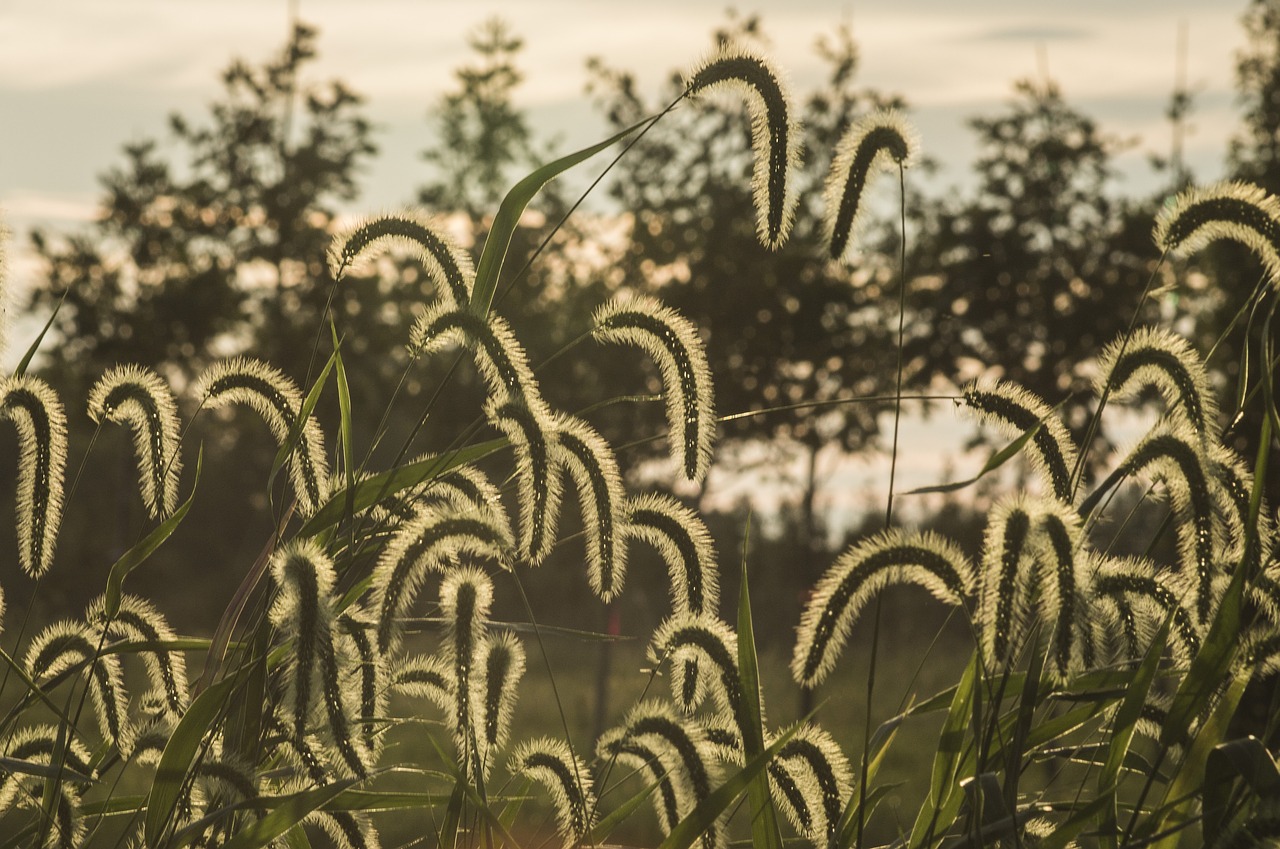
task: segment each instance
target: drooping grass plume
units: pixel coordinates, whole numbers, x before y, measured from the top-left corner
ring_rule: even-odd
[[[1230,568],[1241,561],[1247,550],[1250,560],[1243,565],[1249,575],[1257,577],[1262,570],[1262,560],[1274,537],[1275,525],[1264,502],[1255,520],[1254,527],[1250,529],[1250,502],[1253,485],[1253,474],[1236,452],[1215,441],[1210,444],[1207,460],[1208,473],[1217,482],[1213,492],[1218,496],[1218,510],[1225,525],[1226,548],[1222,555]],[[1257,545],[1249,546],[1247,542],[1249,533],[1257,534]]]
[[[599,433],[583,420],[564,414],[556,416],[553,426],[555,431],[553,452],[556,466],[564,469],[574,484],[582,515],[589,580],[592,590],[605,602],[611,601],[621,593],[626,575],[626,549],[621,540],[622,514],[625,498],[621,474],[613,450]]]
[[[527,356],[505,319],[491,312],[485,318],[469,310],[438,303],[429,308],[415,323],[411,333],[409,349],[413,356],[430,355],[458,342],[473,352],[477,367],[488,388],[491,400],[498,405],[508,401],[520,401],[536,411],[542,412],[545,408],[536,380],[528,364]]]
[[[891,530],[863,540],[843,553],[817,584],[802,616],[791,666],[793,678],[804,687],[815,687],[830,673],[861,609],[880,591],[891,584],[912,583],[922,586],[944,603],[959,605],[974,589],[974,571],[971,563],[953,543],[933,533],[907,533]]]
[[[295,384],[279,370],[259,360],[239,357],[213,364],[201,377],[199,394],[208,408],[214,409],[233,403],[246,404],[262,417],[279,445],[284,445],[295,425],[302,406],[302,398]],[[291,477],[300,515],[310,516],[323,502],[329,491],[330,483],[322,430],[313,415],[308,417],[300,432],[289,462]]]
[[[476,733],[482,764],[486,767],[493,762],[493,753],[502,749],[507,740],[518,694],[519,683],[525,671],[526,661],[523,645],[513,633],[504,632],[483,640],[475,657],[474,674],[471,678],[472,690],[471,704],[474,714],[470,724]]]
[[[477,712],[472,705],[474,678],[478,672],[477,655],[483,642],[487,618],[493,599],[493,584],[485,572],[473,567],[455,567],[446,572],[440,591],[440,605],[445,624],[445,635],[443,656],[451,671],[454,699],[449,720],[450,727],[455,731],[461,761],[470,761],[471,743],[476,730],[470,721]]]
[[[696,68],[686,79],[687,94],[696,96],[710,89],[724,88],[739,92],[745,97],[752,124],[752,144],[754,155],[753,191],[757,216],[757,233],[762,245],[775,251],[785,242],[793,221],[796,195],[792,176],[799,164],[802,130],[795,105],[780,73],[767,58],[741,46],[725,45]]]
[[[1105,349],[1100,357],[1095,387],[1100,396],[1109,384],[1112,399],[1123,400],[1137,396],[1145,387],[1153,386],[1161,393],[1171,414],[1188,422],[1203,440],[1207,440],[1215,429],[1216,406],[1202,359],[1186,339],[1166,329],[1155,327],[1138,328],[1126,343],[1124,338],[1118,339]]]
[[[565,837],[565,849],[584,839],[592,827],[596,808],[595,795],[590,782],[590,774],[586,766],[562,739],[543,737],[524,742],[517,747],[511,758],[509,769],[512,774],[531,777],[548,789],[556,812],[559,832]]]
[[[716,554],[710,533],[700,516],[669,495],[654,492],[629,499],[624,509],[626,515],[623,533],[627,540],[640,540],[654,547],[667,566],[673,612],[714,615],[719,605],[719,590]],[[699,674],[696,658],[690,658],[682,665],[681,679],[685,694],[682,698],[686,703],[694,700]]]
[[[282,789],[285,794],[327,786],[333,782],[334,770],[328,748],[314,736],[298,740],[288,733],[282,741],[283,745],[277,751],[300,772],[301,777],[285,783]],[[303,821],[320,826],[338,849],[380,849],[379,835],[365,812],[342,810],[326,811],[320,810],[311,811]]]
[[[990,513],[983,546],[984,558],[978,581],[977,623],[981,631],[984,660],[993,670],[1016,653],[1028,632],[1038,623],[1039,633],[1048,638],[1050,659],[1045,675],[1058,683],[1089,666],[1094,650],[1087,598],[1091,595],[1092,563],[1080,548],[1081,521],[1074,510],[1054,498],[1019,497],[999,502]]]
[[[1126,614],[1140,620],[1132,625],[1138,637],[1136,641],[1140,656],[1154,633],[1165,618],[1172,615],[1171,643],[1180,662],[1188,662],[1199,650],[1202,635],[1193,611],[1182,601],[1193,593],[1185,588],[1189,581],[1178,574],[1159,574],[1150,560],[1129,558],[1107,558],[1100,565],[1093,578],[1094,599],[1116,605],[1125,604],[1126,608],[1120,608],[1122,617]]]
[[[838,143],[824,189],[824,228],[831,260],[849,259],[852,246],[866,218],[864,196],[870,182],[877,172],[909,167],[918,155],[919,140],[914,128],[895,110],[880,110],[854,119]]]
[[[416,698],[425,698],[437,706],[448,716],[454,704],[454,686],[451,665],[443,658],[436,655],[415,655],[395,660],[391,670],[391,684],[395,691]]]
[[[1175,514],[1180,570],[1185,574],[1194,575],[1195,611],[1197,622],[1202,626],[1207,623],[1214,608],[1211,586],[1217,566],[1215,552],[1219,536],[1214,519],[1215,498],[1212,489],[1217,484],[1206,470],[1206,463],[1196,433],[1183,423],[1165,421],[1156,425],[1116,468],[1111,477],[1147,474],[1165,483]]]
[[[386,694],[382,683],[385,677],[381,656],[376,652],[373,641],[374,625],[364,610],[356,607],[338,616],[337,625],[345,646],[349,644],[351,653],[358,663],[359,683],[359,699],[362,737],[366,748],[375,761],[379,750],[377,731],[380,719],[384,716],[386,705]]]
[[[597,757],[606,762],[615,760],[619,763],[649,773],[646,781],[656,783],[658,791],[653,800],[659,823],[659,827],[664,837],[669,834],[682,817],[682,811],[689,810],[687,789],[674,780],[653,743],[627,735],[621,727],[607,730],[597,741]],[[702,845],[706,846],[706,837],[704,833]]]
[[[357,728],[359,695],[352,692],[352,683],[359,683],[342,666],[335,647],[338,637],[333,607],[333,590],[336,578],[332,561],[318,544],[311,540],[286,544],[271,557],[270,570],[278,591],[269,612],[271,624],[293,640],[293,651],[288,669],[288,718],[295,741],[305,740],[309,732],[310,716],[316,705],[323,708],[328,734],[343,763],[356,776],[363,777],[368,774],[370,755]]]
[[[545,559],[554,545],[562,490],[561,476],[555,472],[553,465],[555,454],[555,431],[548,413],[530,407],[519,401],[508,401],[500,404],[488,403],[486,414],[491,424],[505,435],[512,444],[516,458],[517,499],[519,510],[519,556],[535,566]]]
[[[597,310],[593,319],[597,341],[636,345],[650,355],[658,366],[662,378],[672,457],[686,479],[697,482],[704,479],[710,465],[716,433],[712,380],[704,345],[694,325],[681,314],[649,296],[615,300]]]
[[[101,631],[82,622],[62,620],[48,626],[32,639],[25,658],[26,669],[39,684],[46,684],[73,667],[80,666],[87,679],[99,726],[104,738],[114,743],[125,758],[131,753],[134,729],[128,718],[128,699],[119,655],[97,655]]]
[[[678,805],[679,817],[687,815],[693,807],[705,800],[720,783],[720,774],[715,762],[715,748],[697,725],[691,725],[687,718],[676,713],[668,704],[654,700],[644,700],[635,705],[628,713],[623,724],[616,729],[622,740],[647,742],[664,764],[670,780],[675,787],[677,797],[686,801]],[[705,849],[721,846],[728,840],[721,817],[702,835],[701,844]]]
[[[427,505],[415,518],[398,529],[378,560],[372,575],[372,606],[376,624],[376,645],[380,654],[389,654],[398,636],[396,621],[415,599],[428,572],[443,571],[451,558],[460,554],[492,559],[505,566],[512,547],[508,529],[482,514],[439,509]]]
[[[975,411],[980,420],[991,423],[1011,438],[1015,438],[1040,425],[1026,448],[1032,467],[1042,475],[1056,497],[1063,502],[1072,502],[1071,474],[1076,462],[1077,452],[1069,432],[1055,411],[1044,401],[1022,387],[1007,381],[974,381],[963,388],[964,405]]]
[[[329,247],[328,260],[330,274],[335,281],[340,281],[351,269],[374,256],[387,245],[398,242],[410,245],[442,299],[451,306],[460,308],[468,305],[474,281],[474,269],[470,258],[438,224],[418,210],[404,210],[399,212],[380,214],[361,221],[335,235]]]
[[[1183,257],[1189,256],[1215,241],[1225,239],[1237,241],[1253,251],[1266,269],[1273,286],[1280,285],[1280,201],[1256,185],[1235,181],[1227,181],[1200,188],[1190,188],[1182,192],[1171,205],[1165,206],[1157,217],[1153,237],[1158,248]]]
[[[819,846],[835,846],[838,835],[838,825],[845,802],[851,795],[853,774],[848,760],[830,733],[815,725],[806,723],[796,730],[792,738],[783,744],[777,755],[777,762],[785,766],[791,775],[798,778],[797,785],[805,797],[809,824],[805,836]]]
[[[46,849],[72,849],[83,845],[87,832],[87,825],[81,812],[82,793],[85,783],[64,770],[45,844]],[[4,748],[4,756],[15,761],[54,767],[53,757],[59,736],[56,726],[41,725],[22,728],[11,734]],[[0,814],[22,806],[29,808],[34,816],[41,816],[41,802],[44,779],[34,775],[25,775],[6,771],[0,782]],[[81,776],[96,777],[88,750],[71,734],[66,740],[62,755],[64,766]]]
[[[681,681],[673,679],[673,695],[676,705],[687,713],[693,711],[701,700],[705,689],[709,689],[718,708],[730,714],[744,737],[748,721],[745,711],[745,696],[737,662],[736,636],[726,623],[712,616],[679,613],[665,620],[654,633],[649,646],[648,657],[653,664],[669,658],[674,668],[680,669],[688,658],[697,658],[702,673],[692,699]]]
[[[43,575],[51,565],[62,512],[65,464],[67,455],[67,427],[64,409],[53,389],[41,379],[25,375],[21,377],[0,378],[0,417],[12,421],[17,429],[19,449],[16,507],[19,560],[25,572],[34,579]]]
[[[138,463],[142,498],[151,518],[166,518],[176,509],[181,465],[179,450],[180,425],[173,393],[167,383],[152,370],[134,366],[119,366],[111,369],[100,378],[90,391],[88,402],[89,415],[96,422],[106,420],[129,425],[132,429]]]
[[[152,703],[160,705],[165,712],[177,716],[185,710],[188,703],[188,686],[184,654],[180,651],[157,648],[138,652],[144,660],[152,690],[141,698],[144,704]],[[140,597],[126,594],[121,597],[119,610],[111,622],[107,634],[114,640],[127,640],[154,644],[174,640],[177,636],[163,615],[148,602]],[[87,608],[86,617],[89,622],[99,627],[106,624],[103,598],[99,597]]]

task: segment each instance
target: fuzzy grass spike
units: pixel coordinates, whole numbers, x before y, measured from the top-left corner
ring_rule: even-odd
[[[126,424],[132,428],[139,469],[141,495],[152,519],[168,517],[176,509],[181,465],[179,450],[180,426],[176,403],[169,385],[152,370],[134,366],[122,366],[111,369],[100,378],[90,391],[88,403],[89,416],[96,422],[107,421]]]
[[[796,198],[793,175],[799,164],[802,131],[795,105],[780,73],[767,58],[741,46],[725,45],[695,69],[686,79],[688,96],[696,96],[708,90],[722,88],[737,91],[744,95],[751,118],[752,144],[755,160],[752,185],[757,215],[757,232],[762,245],[771,250],[777,250],[785,243],[793,221]]]
[[[852,247],[866,220],[864,195],[873,177],[879,172],[909,167],[917,158],[919,146],[917,133],[896,110],[880,110],[854,120],[838,142],[824,191],[825,214],[823,222],[831,260],[851,260]]]
[[[1033,469],[1040,471],[1057,499],[1070,503],[1072,499],[1071,475],[1076,463],[1077,451],[1069,432],[1054,409],[1032,393],[1013,383],[1004,381],[976,381],[963,388],[964,404],[974,411],[980,420],[992,423],[1009,437],[1018,437],[1039,426],[1026,449]]]
[[[549,736],[523,742],[512,755],[509,768],[512,774],[532,777],[548,789],[556,812],[559,833],[565,837],[563,846],[568,849],[584,839],[591,829],[596,809],[595,795],[590,784],[590,771],[564,741]]]
[[[18,433],[19,453],[16,506],[19,560],[26,575],[38,579],[51,565],[62,514],[65,465],[67,456],[67,427],[64,409],[53,389],[40,378],[24,376],[15,378],[0,378],[0,417],[12,421]]]
[[[1178,256],[1187,257],[1217,240],[1226,239],[1237,241],[1253,251],[1262,263],[1273,286],[1280,286],[1280,201],[1256,185],[1235,181],[1227,181],[1200,188],[1190,188],[1183,192],[1157,216],[1153,237],[1158,248]]]
[[[408,244],[412,248],[443,300],[453,307],[462,308],[468,306],[474,282],[474,270],[470,257],[429,217],[416,210],[405,210],[371,217],[335,234],[328,252],[328,264],[331,277],[336,281],[342,280],[349,271],[377,255],[379,250],[392,243]]]
[[[582,515],[589,582],[596,595],[607,602],[619,596],[624,585],[626,570],[626,547],[622,543],[622,516],[626,500],[622,479],[615,455],[606,441],[586,421],[562,414],[554,420],[556,465],[564,469],[575,485]]]

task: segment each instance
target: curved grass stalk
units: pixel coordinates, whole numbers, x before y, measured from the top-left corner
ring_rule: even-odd
[[[11,420],[17,429],[19,449],[16,507],[19,559],[25,574],[37,579],[47,571],[52,562],[63,506],[64,476],[67,453],[67,427],[64,409],[55,392],[47,383],[37,377],[23,376],[14,378],[0,378],[0,418]]]
[[[695,326],[678,312],[649,297],[635,297],[613,301],[598,309],[593,317],[594,335],[598,341],[635,345],[650,355],[658,366],[664,386],[664,398],[669,429],[672,458],[686,479],[696,482],[704,479],[710,466],[716,433],[712,380],[704,346]]]
[[[587,423],[573,416],[561,415],[554,420],[553,454],[556,466],[565,469],[575,485],[582,515],[589,580],[592,590],[606,603],[617,597],[622,591],[626,573],[626,547],[622,545],[621,530],[625,493],[616,458],[608,443]]]
[[[1017,385],[1006,381],[977,381],[967,385],[963,392],[965,405],[974,410],[980,420],[992,423],[1009,436],[1016,437],[1038,427],[1028,446],[1027,452],[1032,468],[1041,474],[1057,499],[1068,503],[1072,502],[1071,474],[1077,460],[1077,451],[1070,435],[1053,408],[1032,393]]]
[[[127,424],[132,428],[139,469],[141,495],[152,519],[169,517],[176,507],[181,466],[179,451],[180,427],[175,399],[169,385],[152,370],[134,366],[122,366],[111,369],[98,380],[90,391],[88,402],[89,415],[96,423],[106,419],[113,422]]]
[[[489,421],[506,436],[513,446],[516,458],[517,498],[519,509],[519,556],[537,566],[554,547],[562,490],[561,476],[554,472],[555,431],[548,413],[530,407],[518,401],[509,401],[501,404],[490,403],[486,410]]]
[[[1161,328],[1143,326],[1126,339],[1122,337],[1107,347],[1100,357],[1094,388],[1100,396],[1109,389],[1111,399],[1124,400],[1137,397],[1145,387],[1153,386],[1161,393],[1171,415],[1187,421],[1203,441],[1207,441],[1215,430],[1217,410],[1204,365],[1198,354],[1182,336]]]
[[[494,759],[494,754],[505,746],[509,733],[518,694],[518,688],[526,667],[526,658],[523,645],[512,633],[504,632],[484,640],[476,653],[474,668],[477,674],[472,677],[471,705],[473,712],[471,727],[475,729],[482,765],[486,770]]]
[[[302,404],[302,397],[294,383],[279,370],[259,360],[240,357],[214,364],[201,376],[199,394],[207,408],[214,409],[235,403],[247,405],[261,416],[279,445],[283,446],[294,429]],[[297,436],[297,444],[290,456],[290,472],[299,512],[304,517],[310,516],[323,503],[329,492],[330,483],[322,430],[313,415],[309,416]]]
[[[315,541],[307,540],[288,544],[275,553],[269,566],[278,591],[269,613],[271,624],[292,639],[293,649],[287,677],[288,689],[287,707],[293,739],[302,742],[309,734],[309,721],[314,705],[323,705],[329,736],[343,763],[357,777],[368,775],[370,754],[356,728],[358,711],[351,706],[359,703],[358,695],[352,692],[351,678],[341,666],[335,647],[338,637],[333,607],[333,590],[336,578],[332,562]]]
[[[564,848],[568,849],[586,837],[592,826],[596,807],[595,796],[591,787],[586,766],[572,751],[566,742],[552,737],[543,737],[521,743],[512,755],[509,769],[512,774],[534,778],[549,791],[556,813],[559,833],[565,837]]]
[[[152,691],[142,697],[144,704],[157,704],[162,711],[175,716],[181,715],[189,703],[185,658],[182,652],[159,649],[139,651],[143,657]],[[176,635],[163,615],[144,599],[126,594],[121,597],[119,610],[109,623],[108,634],[110,638],[152,643],[159,643],[176,639]],[[89,607],[86,613],[87,620],[99,627],[108,624],[104,612],[104,599],[100,596]]]
[[[409,348],[413,356],[430,355],[460,342],[473,352],[477,367],[488,388],[491,400],[495,405],[516,400],[540,412],[546,409],[525,352],[506,321],[494,313],[483,317],[470,310],[437,303],[429,308],[415,323],[411,333]]]
[[[469,304],[475,277],[474,267],[468,254],[447,235],[439,224],[419,210],[405,210],[377,215],[359,222],[335,235],[328,250],[328,264],[331,277],[340,282],[349,271],[375,256],[380,249],[394,242],[407,244],[413,248],[427,275],[435,285],[442,300],[455,308],[464,308]]]
[[[695,96],[710,89],[723,88],[735,90],[745,96],[752,126],[752,143],[755,159],[752,184],[757,216],[757,234],[762,244],[772,251],[784,245],[793,221],[796,198],[792,175],[799,164],[802,129],[792,99],[780,73],[769,60],[743,47],[727,44],[698,66],[686,77],[687,95]]]
[[[879,110],[855,119],[838,142],[824,188],[824,208],[823,225],[830,258],[837,261],[851,259],[851,249],[866,220],[863,194],[877,172],[909,167],[917,157],[920,143],[915,129],[895,110]]]
[[[1228,181],[1201,188],[1191,188],[1181,193],[1172,204],[1163,208],[1157,218],[1152,238],[1160,249],[1185,258],[1215,241],[1225,239],[1237,241],[1252,250],[1265,267],[1273,286],[1280,284],[1280,201],[1257,186],[1241,182]]]
[[[134,730],[128,718],[128,700],[120,658],[115,655],[97,655],[101,634],[99,630],[81,622],[63,620],[51,624],[33,638],[25,659],[25,667],[37,682],[48,682],[75,665],[83,665],[88,673],[88,684],[100,730],[105,738],[114,743],[123,756],[128,757],[132,750]]]
[[[460,554],[491,558],[505,565],[512,545],[507,529],[480,514],[438,510],[427,506],[410,522],[398,529],[377,562],[372,575],[372,605],[376,623],[376,645],[380,654],[390,654],[398,635],[395,623],[416,597],[427,572],[444,570],[451,557]]]
[[[886,586],[902,583],[917,583],[945,603],[959,605],[974,589],[974,571],[971,563],[954,544],[932,533],[907,534],[893,529],[866,539],[847,550],[824,575],[815,588],[803,614],[791,665],[793,678],[804,687],[815,687],[831,672],[861,608]]]

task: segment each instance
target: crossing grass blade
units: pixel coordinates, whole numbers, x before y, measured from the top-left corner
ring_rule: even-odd
[[[955,492],[975,484],[988,474],[999,468],[1023,450],[1043,426],[1043,424],[1037,424],[991,455],[977,474],[970,478],[962,481],[913,489],[903,493],[905,495],[912,495]]]
[[[198,452],[195,474],[190,494],[184,503],[167,519],[137,544],[120,557],[112,567],[108,576],[104,599],[104,613],[109,618],[113,617],[119,612],[123,582],[130,572],[150,557],[173,533],[185,518],[192,505],[201,475],[203,456],[203,445]]]
[[[560,174],[613,145],[655,120],[648,118],[625,129],[604,141],[558,159],[539,168],[518,182],[507,194],[501,203],[485,242],[477,268],[470,308],[481,316],[488,315],[496,290],[499,277],[516,228],[526,207],[547,182]]]
[[[1204,799],[1202,815],[1202,839],[1205,846],[1215,845],[1227,824],[1227,809],[1230,798],[1240,780],[1259,800],[1280,796],[1280,771],[1270,753],[1257,737],[1249,736],[1218,744],[1210,752],[1206,761],[1204,779]]]
[[[48,319],[37,336],[25,352],[14,372],[14,377],[20,377],[24,375],[38,350],[44,338],[54,322],[69,293],[69,287],[60,297]]]
[[[656,781],[626,801],[604,818],[600,819],[590,832],[585,842],[589,845],[595,845],[605,843],[614,830],[625,821],[629,820],[652,795],[654,790],[660,786],[661,781]]]
[[[746,726],[743,731],[744,758],[749,761],[764,751],[764,738],[757,655],[755,648],[746,563],[746,539],[749,539],[750,523],[748,518],[741,568],[741,577],[737,623],[737,648]],[[768,773],[762,772],[748,784],[753,846],[757,849],[781,849],[782,840],[776,813],[769,790]]]
[[[980,667],[978,653],[974,652],[959,682],[954,690],[949,710],[941,731],[930,775],[930,791],[918,814],[911,833],[909,845],[912,849],[922,846],[927,836],[939,826],[945,828],[958,812],[960,795],[956,791],[956,780],[961,773]]]
[[[506,438],[498,438],[421,459],[370,477],[357,483],[350,498],[351,509],[357,512],[364,510],[386,497],[444,474],[453,469],[474,462],[508,445]],[[312,537],[335,525],[342,519],[348,500],[348,487],[331,494],[321,508],[305,523],[299,532],[299,537]]]
[[[304,818],[358,783],[363,779],[343,779],[343,780],[274,800],[272,810],[265,816],[253,822],[223,845],[221,849],[257,849],[267,845],[302,822]]]
[[[321,396],[329,374],[333,369],[338,353],[336,346],[334,351],[309,391],[300,408],[286,439],[280,444],[267,479],[267,488],[270,492],[276,478],[292,453],[297,449],[308,420],[312,414]]]
[[[353,503],[355,491],[355,468],[353,464],[351,399],[348,381],[335,326],[331,322],[330,326],[334,350],[336,382],[338,394],[340,418],[339,438],[341,446],[346,497],[344,515],[349,521],[353,513]]]

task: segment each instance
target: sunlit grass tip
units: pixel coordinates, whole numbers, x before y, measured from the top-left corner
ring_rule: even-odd
[[[662,378],[672,456],[683,476],[690,481],[702,481],[710,466],[716,433],[713,384],[704,344],[693,323],[675,310],[650,297],[639,296],[612,301],[598,309],[593,318],[595,338],[600,341],[636,345],[650,355],[658,366]]]
[[[1217,408],[1202,358],[1185,338],[1164,328],[1148,326],[1137,329],[1131,337],[1118,339],[1105,349],[1100,357],[1095,387],[1100,396],[1109,384],[1112,398],[1123,400],[1136,397],[1148,386],[1154,386],[1164,399],[1170,415],[1186,419],[1204,441],[1216,430]]]
[[[473,352],[477,368],[486,384],[493,402],[519,401],[536,410],[545,407],[526,354],[506,320],[492,312],[483,317],[469,310],[438,303],[428,308],[416,321],[411,331],[409,349],[412,356],[430,355],[444,350],[452,345],[461,344]]]
[[[83,792],[90,784],[77,776],[97,778],[89,752],[79,740],[71,736],[65,739],[65,748],[62,754],[64,770],[45,846],[57,849],[72,849],[83,846],[88,832],[88,824],[81,810]],[[26,726],[10,733],[3,749],[4,756],[13,762],[56,767],[53,756],[60,736],[58,728],[50,725]],[[23,774],[6,770],[0,785],[0,812],[9,812],[20,806],[30,809],[34,816],[39,816],[45,779],[36,774]],[[15,823],[15,833],[21,832]]]
[[[846,801],[852,793],[853,772],[849,762],[833,736],[819,726],[804,722],[780,749],[776,758],[796,781],[797,790],[804,796],[806,816],[801,817],[800,811],[791,809],[791,797],[775,792],[797,827],[804,821],[802,833],[818,847],[837,845],[839,821]]]
[[[521,743],[511,757],[509,768],[512,774],[532,777],[547,788],[555,809],[559,833],[565,837],[563,846],[568,849],[584,839],[592,826],[597,805],[587,766],[562,739],[543,737]]]
[[[1070,503],[1073,499],[1071,477],[1076,463],[1077,451],[1072,437],[1056,411],[1035,394],[1012,382],[983,380],[969,383],[963,389],[964,405],[974,411],[980,420],[992,423],[1008,436],[1016,438],[1038,427],[1026,449],[1032,468],[1041,474],[1057,499]]]
[[[1225,181],[1208,186],[1188,188],[1161,210],[1157,217],[1153,237],[1158,249],[1186,258],[1215,241],[1226,239],[1237,241],[1252,250],[1264,266],[1273,287],[1280,285],[1280,201],[1256,185],[1237,181]]]
[[[455,307],[468,306],[474,281],[474,269],[470,256],[447,234],[439,223],[421,211],[409,209],[369,217],[335,234],[328,251],[328,264],[331,277],[338,282],[347,274],[378,254],[381,248],[393,243],[407,244],[412,248],[443,300]]]
[[[673,676],[672,687],[674,703],[684,712],[691,713],[697,708],[707,690],[711,692],[715,705],[732,717],[741,735],[745,736],[750,723],[746,713],[746,697],[738,664],[736,635],[728,625],[714,616],[677,613],[665,620],[654,633],[649,644],[648,657],[653,664],[669,659],[672,669],[681,669],[689,658],[697,660],[699,668],[699,686],[691,694],[679,676]]]
[[[142,598],[125,593],[120,599],[119,608],[108,629],[109,636],[116,640],[126,640],[149,644],[155,648],[140,649],[152,690],[141,698],[144,704],[159,704],[166,713],[179,717],[185,709],[189,701],[185,659],[183,652],[164,648],[163,643],[175,640],[177,635],[163,615],[149,602]],[[85,615],[89,622],[99,626],[106,625],[105,598],[101,596],[91,603]]]
[[[561,476],[556,471],[556,433],[550,413],[544,408],[531,408],[518,399],[496,403],[492,399],[486,406],[485,413],[490,423],[508,438],[515,454],[520,556],[533,565],[540,563],[550,552],[555,543],[563,485]]]
[[[793,222],[796,199],[793,175],[799,166],[802,130],[797,109],[781,72],[765,57],[743,46],[727,44],[698,65],[686,78],[687,93],[693,97],[710,89],[723,88],[738,91],[745,96],[752,126],[752,146],[754,151],[753,188],[757,217],[757,232],[762,245],[776,251],[786,240]]]
[[[207,408],[215,409],[234,403],[248,405],[265,421],[278,445],[284,445],[289,438],[302,408],[302,396],[293,381],[276,368],[262,361],[250,358],[239,357],[216,363],[209,367],[200,379],[198,394]],[[323,433],[315,416],[310,414],[297,436],[297,442],[291,453],[289,465],[294,492],[302,515],[309,516],[317,510],[329,493],[330,483]]]
[[[657,792],[652,794],[654,807],[658,817],[660,831],[665,838],[690,808],[688,788],[676,779],[675,774],[667,767],[655,742],[635,737],[626,733],[623,727],[606,730],[597,740],[596,750],[598,759],[610,763],[614,762],[647,774],[643,781],[657,785]]]
[[[470,760],[471,737],[476,731],[471,720],[479,712],[472,707],[474,691],[473,675],[481,671],[477,665],[477,656],[483,643],[487,620],[493,599],[493,585],[487,574],[475,567],[453,567],[446,572],[440,588],[440,605],[445,624],[443,655],[452,670],[454,702],[450,724],[458,736],[460,760]]]
[[[627,539],[645,542],[656,550],[667,567],[673,611],[707,615],[719,609],[719,592],[717,560],[713,539],[705,523],[697,513],[666,493],[647,493],[631,497],[626,504],[626,518],[625,535]]]
[[[77,668],[86,678],[100,729],[104,738],[113,743],[126,758],[131,752],[135,730],[128,716],[128,699],[120,656],[97,653],[102,631],[83,622],[61,620],[48,625],[31,640],[24,662],[27,670],[37,682],[46,683],[72,668]]]
[[[895,110],[879,110],[855,119],[838,142],[824,189],[824,209],[823,224],[831,260],[847,260],[851,258],[853,246],[867,219],[865,193],[875,173],[910,167],[918,157],[919,143],[918,132]]]
[[[1113,607],[1122,626],[1124,647],[1130,658],[1140,658],[1164,620],[1171,616],[1170,644],[1179,663],[1188,664],[1199,651],[1203,634],[1197,625],[1194,610],[1187,604],[1194,592],[1189,579],[1177,573],[1163,572],[1147,559],[1109,557],[1101,560],[1093,578],[1093,599]]]
[[[501,632],[483,640],[475,656],[474,674],[471,678],[473,715],[471,725],[475,730],[483,766],[487,769],[494,761],[493,753],[500,750],[505,746],[512,723],[520,682],[526,669],[526,659],[523,645],[515,635],[509,632]]]
[[[19,451],[16,505],[16,518],[19,559],[23,569],[30,577],[39,578],[51,565],[62,514],[65,467],[67,456],[67,423],[64,409],[55,391],[44,380],[25,375],[17,378],[0,378],[0,417],[13,422],[18,434]]]
[[[140,489],[143,500],[152,518],[165,518],[176,509],[181,466],[179,451],[180,426],[176,403],[170,386],[152,370],[136,366],[117,366],[105,373],[90,390],[88,401],[89,416],[96,422],[106,420],[129,425],[132,429],[139,470]]]
[[[622,544],[621,531],[625,498],[621,474],[614,453],[603,437],[581,418],[561,414],[554,419],[556,465],[564,469],[575,486],[582,515],[589,582],[596,595],[607,602],[617,597],[623,589],[626,572],[626,547]]]
[[[908,533],[893,529],[863,540],[846,550],[827,571],[816,586],[802,615],[790,669],[796,681],[806,687],[816,686],[831,672],[862,608],[887,586],[904,583],[918,584],[944,603],[959,605],[973,592],[975,579],[973,565],[955,544],[934,533]]]

